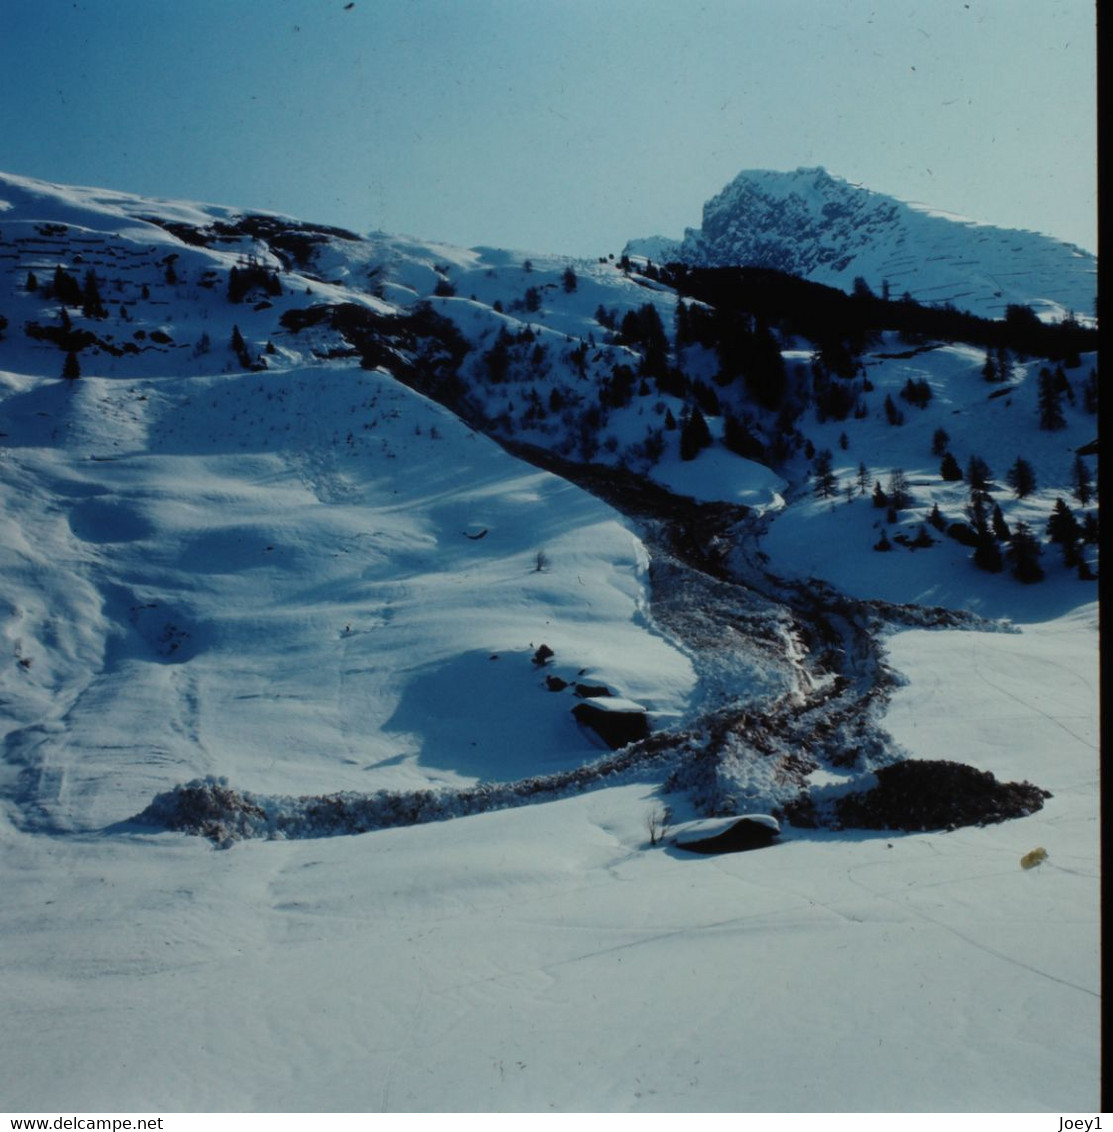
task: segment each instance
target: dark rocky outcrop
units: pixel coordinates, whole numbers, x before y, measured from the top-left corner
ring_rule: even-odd
[[[631,702],[617,699],[611,701],[601,700],[585,700],[572,708],[573,714],[579,723],[595,732],[611,749],[616,750],[648,737],[650,731],[645,709]]]
[[[608,687],[603,685],[592,685],[581,683],[576,683],[574,691],[576,696],[582,699],[587,699],[601,697],[609,697],[613,694]]]
[[[745,851],[767,847],[779,837],[779,825],[774,819],[761,815],[742,817],[718,833],[698,839],[678,838],[673,844],[686,851],[704,854],[714,854]]]

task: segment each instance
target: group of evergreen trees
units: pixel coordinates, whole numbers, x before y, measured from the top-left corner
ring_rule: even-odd
[[[248,260],[242,264],[231,268],[228,279],[227,297],[230,302],[239,304],[255,294],[261,293],[266,296],[274,297],[281,296],[283,292],[281,282],[276,271],[267,269],[255,260]]]
[[[1023,519],[1010,525],[993,497],[993,472],[985,459],[972,453],[964,471],[949,448],[949,438],[944,429],[937,429],[933,439],[933,454],[942,454],[940,474],[943,481],[966,482],[969,494],[964,520],[948,523],[936,503],[927,522],[973,549],[972,560],[979,569],[996,574],[1008,567],[1015,578],[1026,583],[1039,582],[1046,574],[1040,560],[1043,550],[1038,533]],[[1081,580],[1094,577],[1082,550],[1084,544],[1097,542],[1097,515],[1089,511],[1080,521],[1060,498],[1047,525],[1048,541],[1061,547],[1065,566],[1077,570]],[[887,490],[876,480],[871,498],[875,507],[887,509],[890,524],[912,502],[902,470],[895,469]],[[1019,455],[1003,478],[1017,499],[1025,499],[1038,489],[1036,472],[1030,461]],[[1072,469],[1072,493],[1081,506],[1086,506],[1094,497],[1093,478],[1082,454],[1077,454]],[[825,450],[817,454],[813,466],[813,482],[816,493],[826,498],[835,493],[836,481],[831,471],[831,451]],[[859,492],[864,495],[869,474],[864,464],[860,463],[858,474]],[[891,550],[893,546],[884,532],[874,549]],[[923,526],[920,537],[907,545],[931,545]],[[853,498],[853,485],[847,487],[848,500]]]
[[[1039,537],[1025,521],[1019,520],[1010,527],[991,494],[991,470],[978,456],[971,456],[965,476],[970,492],[966,513],[973,533],[974,562],[980,569],[999,573],[1007,564],[1013,575],[1024,583],[1041,581],[1046,574],[1040,562],[1042,548]],[[1092,573],[1081,551],[1082,542],[1097,541],[1097,516],[1088,516],[1085,523],[1079,522],[1060,497],[1047,525],[1047,533],[1051,542],[1062,546],[1064,565],[1077,570],[1081,579],[1092,579]],[[1031,463],[1019,455],[1005,475],[1005,481],[1018,499],[1026,497],[1037,489],[1036,475]],[[1092,497],[1092,481],[1083,457],[1077,454],[1072,475],[1075,496],[1084,506]]]

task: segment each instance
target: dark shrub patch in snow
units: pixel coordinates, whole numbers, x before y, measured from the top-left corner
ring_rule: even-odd
[[[838,803],[837,812],[840,823],[845,827],[918,831],[988,824],[1029,815],[1041,809],[1044,801],[1050,794],[1029,783],[1001,783],[990,773],[961,764],[942,760],[910,760],[877,770],[878,785],[868,792],[848,795]]]
[[[208,838],[219,844],[227,844],[244,837],[256,836],[259,824],[266,822],[266,815],[261,807],[227,785],[226,780],[211,777],[195,780],[158,796],[137,820]]]

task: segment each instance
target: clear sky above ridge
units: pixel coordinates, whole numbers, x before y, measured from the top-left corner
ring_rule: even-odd
[[[0,0],[0,170],[52,181],[279,211],[364,232],[375,228],[437,240],[591,256],[620,251],[627,239],[699,226],[701,205],[743,169],[818,166],[872,189],[999,225],[1032,228],[1096,251],[1095,10],[1087,0],[412,0]]]

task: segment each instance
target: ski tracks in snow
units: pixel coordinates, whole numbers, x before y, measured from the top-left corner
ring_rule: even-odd
[[[859,873],[870,872],[880,868],[893,868],[887,861],[865,863],[846,869],[845,876],[850,883],[873,898],[890,904],[904,913],[949,933],[971,947],[1003,962],[1095,999],[1100,999],[1100,992],[1049,972],[979,940],[955,925],[930,914],[914,902],[912,896],[929,888],[950,887],[975,881],[997,878],[1014,873],[1015,867],[974,874],[954,879],[923,884],[908,882],[903,889],[886,891],[873,888],[858,878]],[[893,891],[904,891],[910,898],[902,900],[893,895]],[[937,853],[935,847],[928,843],[928,848]]]

